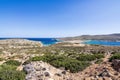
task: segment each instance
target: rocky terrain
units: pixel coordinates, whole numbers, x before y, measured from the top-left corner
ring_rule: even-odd
[[[62,79],[66,80],[70,78],[69,77],[65,75],[69,75],[68,74],[65,70],[59,69],[56,68],[47,63],[40,61],[35,61],[37,62],[32,62],[26,65],[24,65],[24,68],[23,68],[26,73],[27,73],[26,78],[26,80],[64,80]]]
[[[46,47],[44,47],[43,48],[42,43],[38,42],[21,39],[10,39],[6,40],[1,40],[0,43],[0,80],[120,80],[120,47],[105,46],[91,45],[77,46],[73,46],[74,43],[60,43]],[[68,45],[70,46],[65,46]]]
[[[110,57],[110,55],[107,55],[104,59],[103,57],[103,62],[99,63],[101,64],[96,64],[94,63],[84,70],[77,73],[71,73],[68,71],[63,70],[65,69],[58,69],[46,63],[39,61],[41,62],[33,62],[24,66],[25,71],[28,73],[26,77],[26,80],[40,80],[38,79],[47,80],[120,80],[120,75],[119,71],[120,69],[119,64],[120,66],[120,61],[114,62],[115,61],[111,62],[108,61]],[[114,64],[114,68],[112,65],[110,64]]]
[[[37,47],[39,46],[42,47],[42,43],[36,41],[32,41],[24,39],[7,39],[3,40],[0,40],[0,43],[1,47],[5,46],[7,48],[24,48]]]

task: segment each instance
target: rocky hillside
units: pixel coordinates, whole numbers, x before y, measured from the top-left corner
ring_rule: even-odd
[[[119,34],[115,34],[101,35],[85,35],[73,37],[71,37],[59,38],[59,39],[64,41],[69,40],[110,40],[115,41],[120,40],[120,34],[118,33]]]
[[[12,47],[19,48],[28,47],[32,47],[35,46],[33,47],[38,46],[42,47],[42,43],[34,41],[32,41],[24,39],[6,39],[4,40],[0,40],[0,44],[1,46],[5,46],[9,48],[14,48]]]

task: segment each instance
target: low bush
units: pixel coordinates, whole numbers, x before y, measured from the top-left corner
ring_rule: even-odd
[[[9,65],[5,64],[1,64],[3,65],[0,65],[0,71],[5,70],[16,70],[17,66]]]
[[[20,71],[12,70],[3,70],[1,71],[0,72],[0,80],[25,80],[25,73]]]
[[[70,72],[74,73],[80,71],[84,70],[84,69],[90,65],[90,63],[83,61],[73,60],[71,60],[65,63],[65,68],[66,70],[70,70]]]
[[[9,60],[6,62],[4,63],[8,65],[18,66],[22,63],[15,60]]]
[[[117,54],[113,54],[113,55],[109,60],[110,62],[115,59],[120,59],[120,53],[115,53]]]
[[[80,54],[77,58],[78,60],[83,61],[92,61],[97,59],[104,58],[104,55],[102,54]]]

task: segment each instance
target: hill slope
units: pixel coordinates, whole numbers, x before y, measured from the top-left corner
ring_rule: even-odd
[[[115,41],[120,40],[120,33],[116,33],[118,34],[114,34],[102,35],[85,35],[73,37],[71,37],[59,38],[59,39],[64,41],[69,40],[106,40]]]

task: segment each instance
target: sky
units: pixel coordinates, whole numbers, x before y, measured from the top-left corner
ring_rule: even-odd
[[[91,34],[89,35],[104,34],[119,33],[120,31],[120,0],[0,0],[0,37],[62,37],[75,36],[84,35]]]

